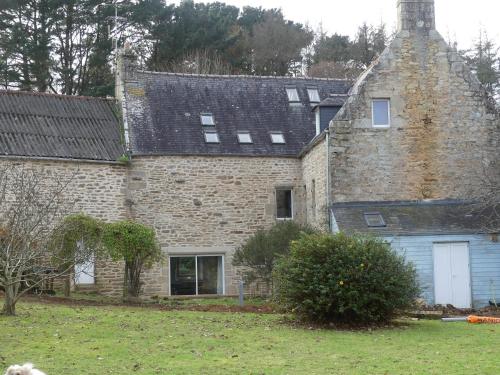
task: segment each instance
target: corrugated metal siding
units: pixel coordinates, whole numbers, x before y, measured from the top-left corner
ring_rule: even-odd
[[[488,305],[488,301],[496,298],[500,302],[500,243],[491,242],[489,235],[435,235],[433,236],[412,236],[384,237],[397,252],[405,256],[406,259],[414,264],[417,270],[423,293],[422,297],[431,304],[434,304],[433,245],[436,242],[469,242],[472,289],[472,299],[474,307],[480,307]]]
[[[115,102],[104,99],[66,96],[14,91],[0,91],[0,155],[11,156],[42,157],[112,161],[116,161],[125,151],[122,142],[120,123],[115,113]]]

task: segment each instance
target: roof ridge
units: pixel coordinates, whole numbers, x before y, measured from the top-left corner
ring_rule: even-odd
[[[232,75],[210,74],[181,73],[167,72],[161,72],[146,70],[137,70],[137,72],[141,73],[157,75],[179,76],[190,77],[215,78],[240,78],[263,79],[275,79],[279,80],[294,79],[301,80],[324,81],[354,82],[350,79],[330,78],[306,77],[275,76],[241,75]]]
[[[14,90],[10,89],[6,90],[4,89],[0,89],[0,94],[11,95],[39,96],[56,97],[64,98],[79,99],[92,100],[107,101],[107,102],[117,100],[113,97],[106,98],[102,97],[84,96],[78,95],[71,95],[52,93],[40,92],[32,91]]]
[[[368,201],[346,202],[337,202],[332,204],[333,207],[350,207],[373,206],[411,206],[409,205],[418,206],[426,206],[449,205],[470,205],[478,203],[470,200],[450,199],[431,199],[429,200],[406,200],[384,201]]]

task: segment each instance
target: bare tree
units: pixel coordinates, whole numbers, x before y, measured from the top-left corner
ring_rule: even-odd
[[[17,301],[27,292],[35,288],[42,288],[46,282],[71,271],[76,263],[84,261],[89,255],[83,250],[75,254],[71,254],[71,259],[60,259],[65,252],[53,248],[52,233],[57,232],[63,223],[62,219],[73,207],[75,202],[71,197],[68,187],[76,173],[66,177],[55,175],[52,171],[28,167],[23,164],[7,164],[0,167],[0,286],[5,292],[5,298],[2,313],[6,315],[15,315]],[[56,267],[63,265],[62,269]]]

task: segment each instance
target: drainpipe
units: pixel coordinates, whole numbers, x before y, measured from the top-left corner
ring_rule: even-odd
[[[329,230],[331,230],[331,217],[330,200],[331,202],[330,195],[331,191],[330,184],[330,127],[325,130],[326,134],[325,140],[326,142],[326,200],[327,218],[327,222]]]

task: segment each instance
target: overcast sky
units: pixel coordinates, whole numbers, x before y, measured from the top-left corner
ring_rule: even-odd
[[[354,35],[358,25],[365,21],[372,24],[378,24],[383,19],[391,30],[395,28],[397,15],[396,8],[397,0],[245,0],[218,0],[223,2],[241,7],[246,5],[259,6],[266,8],[281,8],[288,19],[303,23],[308,23],[315,31],[321,23],[324,30],[330,33],[336,32],[343,34]],[[449,35],[452,40],[457,40],[460,48],[468,48],[477,37],[480,28],[485,29],[493,40],[500,44],[500,0],[435,0],[436,10],[437,28],[447,40]]]

